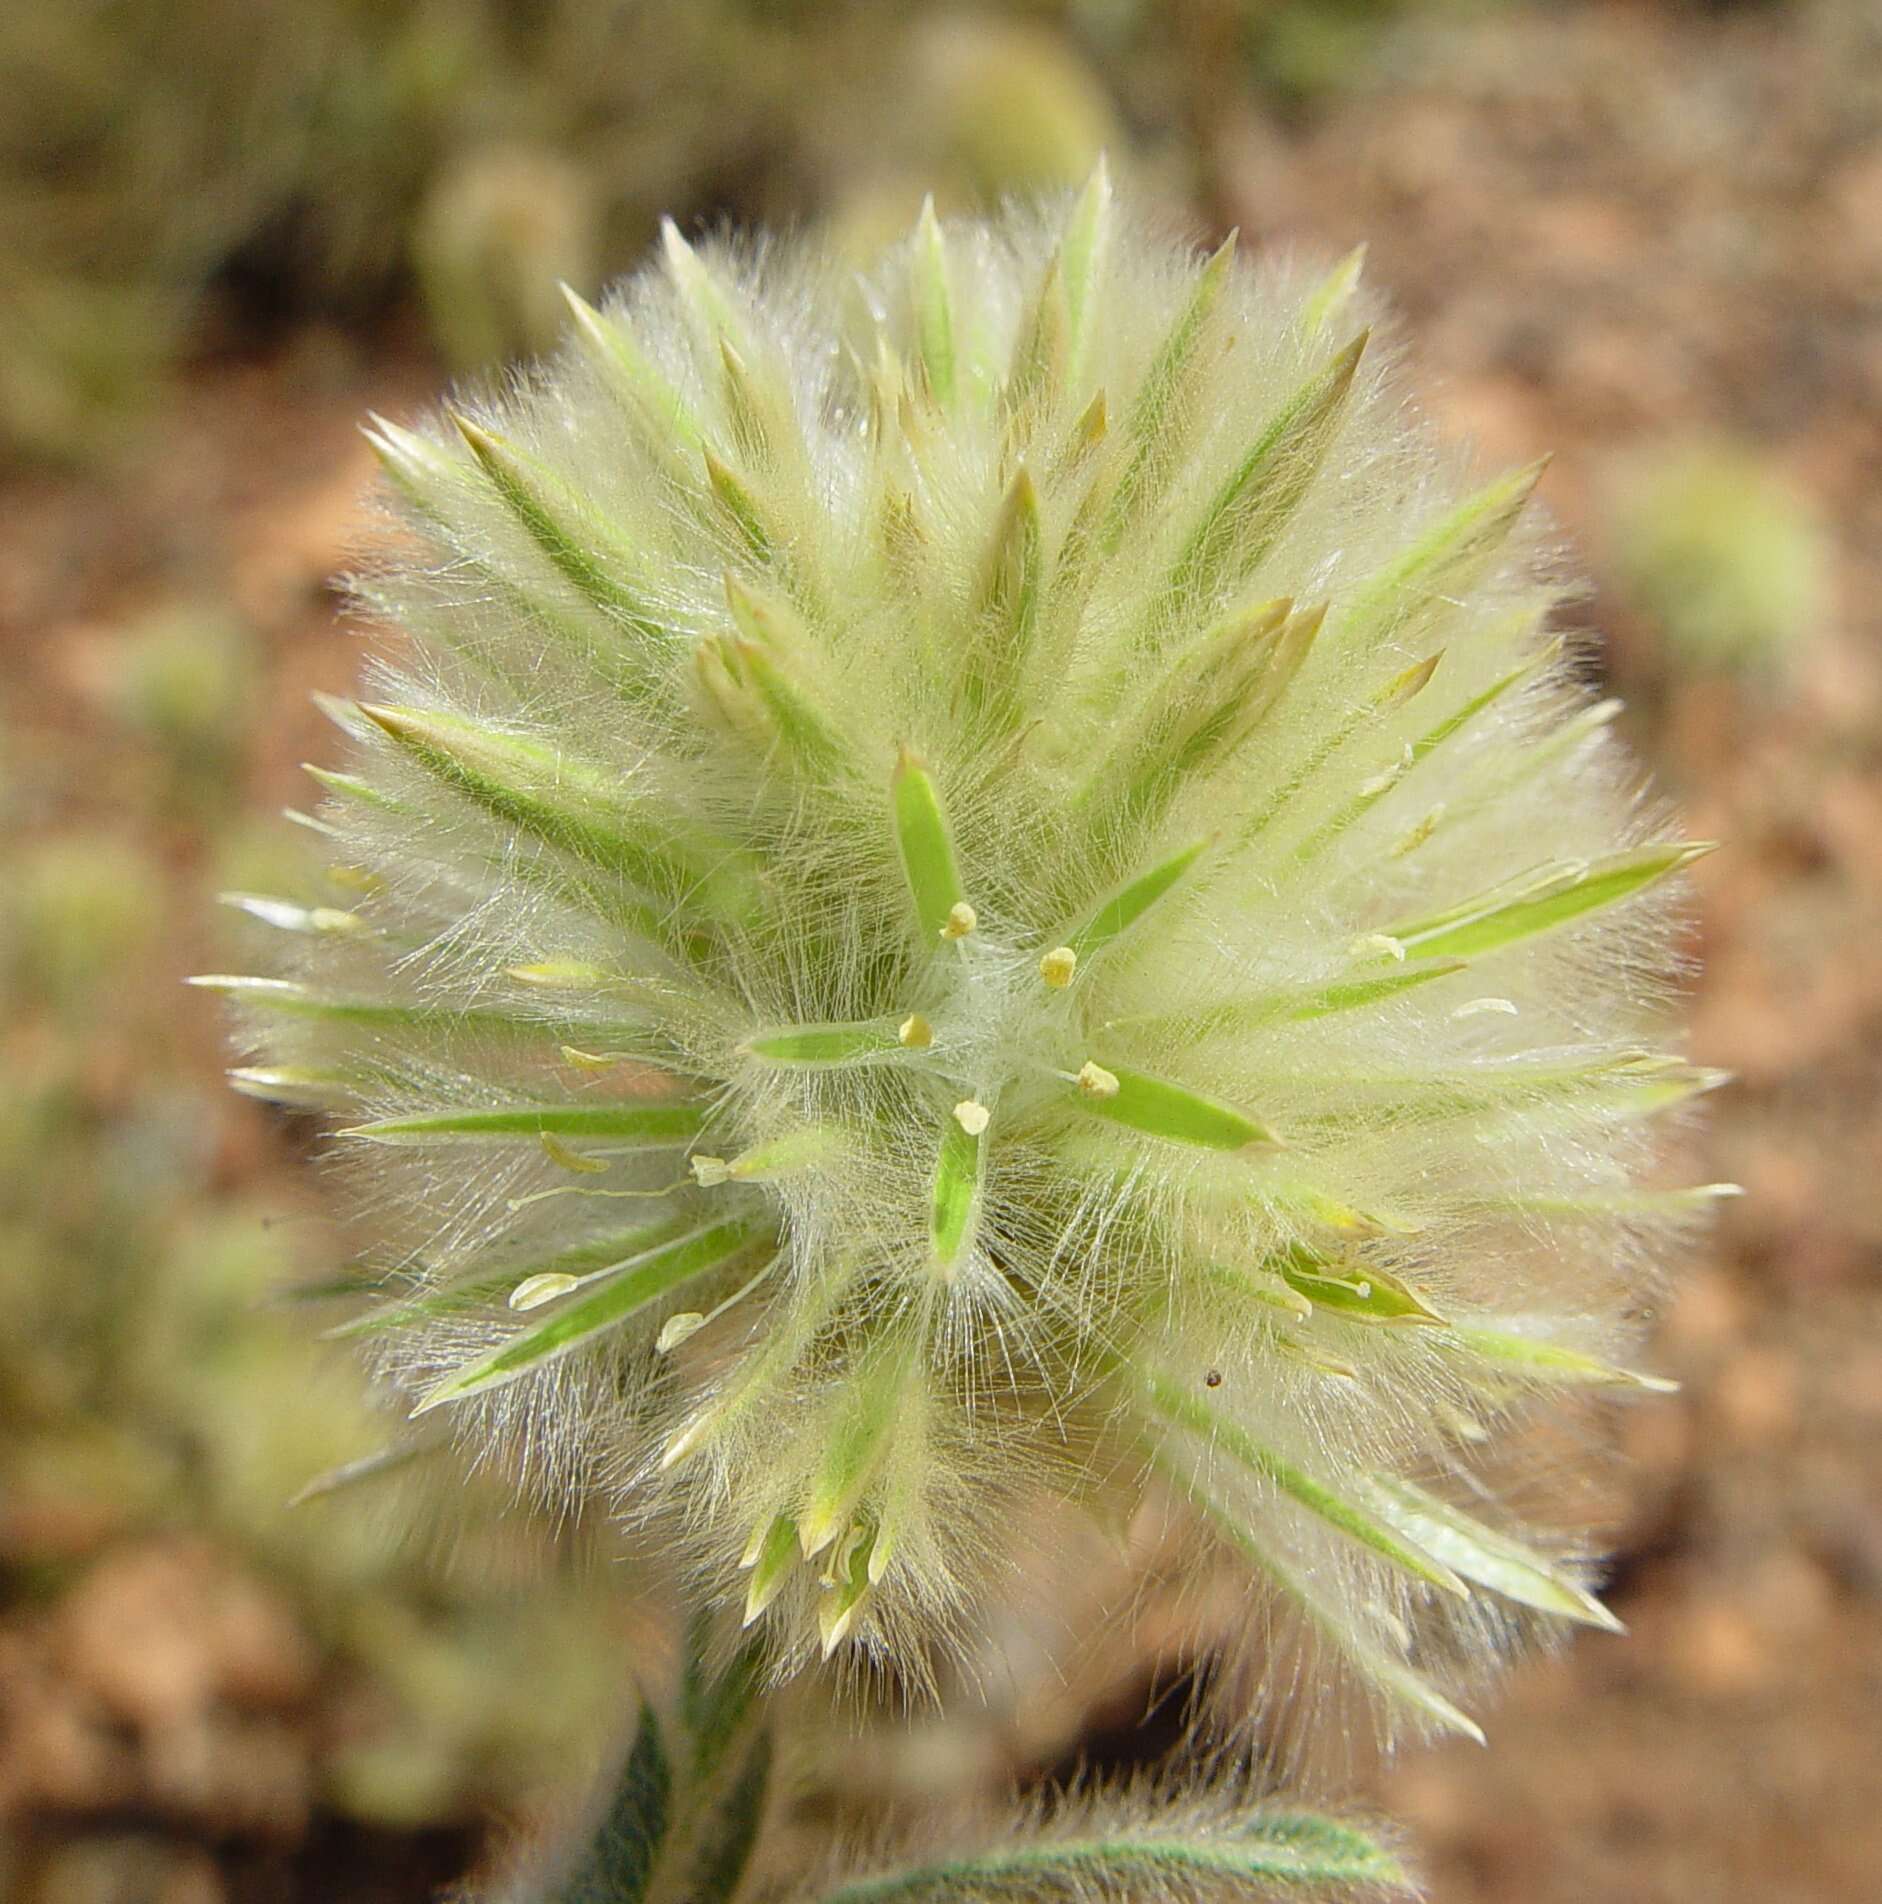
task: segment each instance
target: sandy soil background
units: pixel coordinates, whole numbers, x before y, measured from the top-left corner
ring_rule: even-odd
[[[1729,845],[1701,866],[1694,1052],[1737,1076],[1714,1100],[1698,1174],[1745,1185],[1665,1310],[1654,1358],[1684,1389],[1628,1412],[1612,1600],[1631,1636],[1593,1636],[1519,1676],[1491,1722],[1492,1747],[1415,1752],[1381,1777],[1380,1802],[1408,1822],[1442,1904],[1855,1904],[1882,1887],[1882,847],[1882,38],[1855,9],[1748,8],[1717,13],[1616,6],[1509,13],[1404,40],[1368,88],[1289,118],[1231,97],[1211,121],[1207,222],[1330,253],[1368,238],[1370,274],[1396,298],[1430,404],[1493,463],[1557,453],[1542,496],[1579,543],[1632,736],[1701,835]],[[112,1138],[149,1062],[173,1078],[204,1205],[317,1212],[305,1130],[218,1091],[222,1031],[213,1002],[177,989],[218,947],[205,896],[228,877],[227,825],[305,798],[296,763],[327,746],[307,692],[350,686],[357,645],[335,626],[327,578],[343,565],[371,461],[354,428],[366,408],[409,414],[441,381],[421,336],[397,316],[364,333],[288,322],[231,337],[190,371],[133,460],[106,474],[15,474],[0,489],[0,612],[11,829],[20,843],[98,833],[137,843],[161,923],[103,1020],[136,1035],[88,1041],[40,997],[12,1011],[0,1071],[60,1078],[84,1130]],[[336,1803],[334,1765],[380,1739],[397,1704],[367,1647],[323,1629],[280,1551],[247,1552],[214,1514],[124,1508],[122,1490],[72,1487],[68,1465],[13,1465],[0,1500],[0,1893],[39,1904],[420,1900],[474,1856],[493,1805],[515,1814],[566,1742],[474,1744],[404,1812]],[[1756,446],[1823,521],[1833,553],[1832,608],[1799,642],[1783,679],[1691,670],[1625,580],[1614,495],[1642,444],[1723,433]],[[224,604],[250,634],[255,668],[227,775],[179,793],[153,740],[107,718],[117,630],[176,594]],[[60,1207],[94,1194],[74,1175]]]

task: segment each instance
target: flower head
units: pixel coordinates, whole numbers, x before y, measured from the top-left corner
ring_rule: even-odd
[[[603,1488],[776,1636],[782,1657],[849,1646],[907,1663],[975,1619],[1037,1498],[1160,1495],[1398,1708],[1463,1725],[1446,1688],[1529,1620],[1606,1618],[1559,1553],[1532,1550],[1481,1496],[1505,1429],[1566,1391],[1620,1384],[1654,1241],[1696,1198],[1642,1190],[1643,1117],[1710,1082],[1652,1042],[1672,963],[1660,887],[1695,851],[1661,839],[1544,627],[1556,599],[1521,525],[1535,470],[1464,488],[1368,348],[1356,259],[1320,282],[1220,250],[1204,261],[1122,215],[1102,174],[1067,206],[918,230],[857,285],[804,249],[694,251],[679,235],[538,373],[422,432],[375,425],[403,526],[362,595],[404,642],[342,722],[354,748],[319,817],[351,897],[325,909],[246,901],[299,951],[269,979],[230,979],[259,1048],[248,1089],[340,1108],[388,1242],[387,1300],[359,1323],[418,1402],[514,1449],[543,1485]]]

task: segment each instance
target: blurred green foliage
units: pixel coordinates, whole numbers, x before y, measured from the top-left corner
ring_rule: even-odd
[[[1141,149],[1178,190],[1207,157],[1195,150],[1210,103],[1247,87],[1270,96],[1316,95],[1351,78],[1379,34],[1408,11],[1490,4],[1492,0],[985,0],[978,7],[911,0],[300,0],[258,11],[243,0],[76,0],[0,9],[0,69],[9,79],[0,128],[0,296],[11,344],[0,356],[0,456],[85,460],[116,448],[178,354],[280,316],[368,314],[415,285],[445,359],[462,370],[541,348],[560,316],[546,294],[561,275],[589,289],[634,261],[660,215],[776,220],[867,213],[872,193],[904,198],[915,182],[963,205],[1081,177],[1097,148]]]
[[[1669,672],[1733,671],[1770,678],[1782,674],[1827,621],[1833,552],[1822,515],[1770,457],[1747,445],[1721,441],[1670,443],[1627,462],[1609,490],[1606,537],[1618,579],[1664,640]]]
[[[0,1576],[0,1598],[15,1612],[56,1606],[105,1560],[152,1540],[201,1535],[280,1597],[330,1678],[371,1687],[372,1723],[334,1730],[314,1745],[318,1802],[358,1821],[406,1826],[468,1818],[563,1776],[614,1720],[614,1693],[598,1664],[616,1650],[619,1603],[527,1517],[507,1514],[507,1491],[465,1476],[442,1451],[359,1494],[289,1505],[309,1479],[380,1449],[394,1428],[370,1402],[350,1356],[324,1350],[279,1294],[304,1268],[296,1240],[308,1223],[257,1191],[229,1192],[230,1165],[231,1099],[176,1034],[177,981],[158,951],[175,930],[176,881],[151,848],[129,833],[66,830],[16,838],[0,858],[0,1074]]]

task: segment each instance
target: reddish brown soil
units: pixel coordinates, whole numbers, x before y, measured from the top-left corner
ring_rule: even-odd
[[[1593,1637],[1520,1677],[1491,1722],[1492,1746],[1414,1753],[1384,1779],[1381,1802],[1410,1823],[1442,1904],[1829,1904],[1882,1891],[1882,977],[1882,104],[1882,53],[1812,10],[1757,8],[1719,20],[1615,7],[1504,22],[1407,63],[1384,89],[1297,133],[1246,116],[1220,128],[1218,215],[1256,234],[1332,251],[1369,237],[1371,275],[1398,299],[1434,407],[1497,461],[1557,452],[1543,495],[1588,553],[1614,681],[1642,707],[1633,736],[1686,807],[1692,831],[1730,844],[1698,869],[1703,917],[1694,1049],[1739,1078],[1715,1100],[1700,1174],[1747,1185],[1667,1310],[1655,1358],[1687,1386],[1627,1418],[1634,1477],[1614,1596],[1631,1638]],[[436,379],[417,351],[306,335],[278,352],[200,370],[128,477],[13,484],[0,511],[0,602],[11,720],[67,764],[64,815],[109,814],[122,786],[82,688],[92,632],[181,577],[229,596],[263,634],[267,679],[241,796],[258,808],[301,797],[294,764],[321,745],[307,690],[348,686],[356,648],[333,632],[325,578],[341,564],[370,459],[352,427],[365,408],[413,409]],[[309,1812],[299,1722],[304,1643],[237,1576],[181,1651],[250,1732],[191,1745],[204,1786],[178,1794],[178,1761],[136,1762],[154,1711],[201,1714],[158,1670],[89,1599],[0,1619],[0,1804],[44,1843],[78,1836],[161,1847],[117,1895],[184,1904],[251,1898],[417,1898],[459,1855],[449,1842],[371,1842]],[[1822,509],[1837,538],[1839,613],[1804,653],[1790,691],[1677,679],[1651,627],[1605,581],[1600,502],[1616,456],[1639,439],[1722,429],[1764,445]],[[262,1116],[232,1104],[223,1141],[231,1184],[288,1166]],[[222,1062],[216,1013],[198,1001],[184,1027],[205,1076]],[[152,981],[168,985],[197,955],[185,931]],[[214,1752],[234,1753],[239,1775],[216,1787]],[[168,841],[183,880],[195,847]],[[114,1561],[135,1584],[148,1553]]]

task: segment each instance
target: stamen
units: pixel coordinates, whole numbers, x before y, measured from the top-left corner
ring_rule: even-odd
[[[1070,946],[1060,946],[1043,954],[1039,964],[1040,975],[1047,985],[1055,989],[1064,989],[1070,985],[1075,973],[1077,961],[1076,951]]]
[[[1092,1061],[1087,1061],[1076,1075],[1075,1082],[1082,1095],[1101,1100],[1108,1100],[1117,1096],[1120,1089],[1120,1082],[1116,1075]]]
[[[945,939],[958,941],[965,938],[975,930],[978,922],[976,910],[969,902],[963,900],[954,903],[950,909],[945,922],[940,929],[940,935]]]
[[[508,1306],[514,1311],[527,1312],[555,1300],[576,1288],[580,1282],[576,1276],[563,1272],[544,1272],[527,1277],[516,1285],[508,1299]]]
[[[992,1115],[988,1107],[972,1099],[955,1104],[952,1114],[962,1129],[970,1136],[978,1137],[987,1129]],[[1117,1088],[1113,1079],[1113,1089]]]

